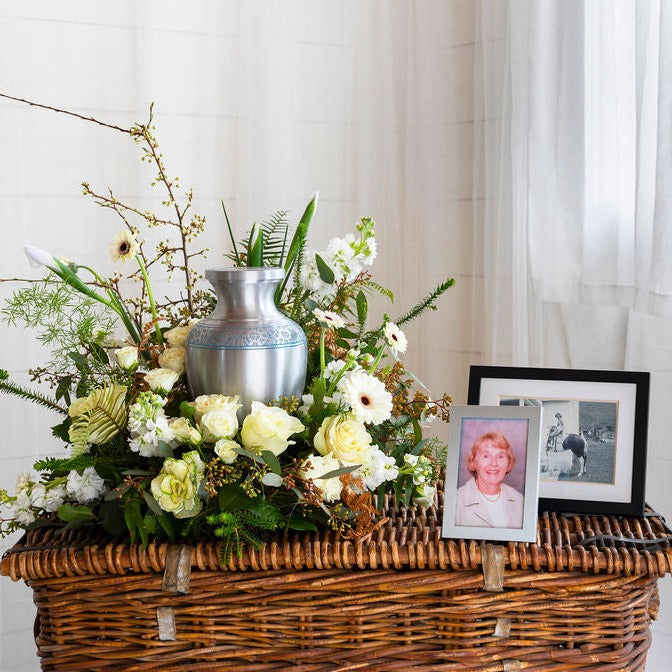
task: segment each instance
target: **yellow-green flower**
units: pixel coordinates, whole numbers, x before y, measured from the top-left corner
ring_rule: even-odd
[[[197,495],[199,485],[203,477],[203,464],[197,452],[193,451],[185,454],[182,459],[166,458],[160,473],[151,481],[151,493],[163,511],[172,512],[177,518],[185,518],[192,517],[200,511],[202,506],[201,502]]]

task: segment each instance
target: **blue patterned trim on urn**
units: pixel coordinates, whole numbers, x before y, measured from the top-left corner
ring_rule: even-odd
[[[245,327],[241,328],[213,325],[200,324],[198,329],[192,329],[189,335],[188,342],[188,347],[209,349],[228,350],[263,349],[269,349],[284,348],[305,345],[307,341],[305,334],[298,325],[287,325],[260,327]]]

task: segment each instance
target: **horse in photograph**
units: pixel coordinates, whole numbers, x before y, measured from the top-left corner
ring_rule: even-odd
[[[580,466],[578,476],[584,476],[587,472],[586,468],[587,456],[587,442],[581,429],[579,433],[580,434],[568,433],[562,442],[562,450],[565,451],[569,450],[578,459]]]

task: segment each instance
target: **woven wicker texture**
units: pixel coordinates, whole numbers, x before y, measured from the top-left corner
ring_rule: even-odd
[[[218,567],[217,546],[201,543],[192,549],[150,545],[146,550],[74,534],[56,540],[50,532],[33,532],[4,555],[1,573],[29,582],[37,608],[36,641],[43,670],[302,670],[311,671],[462,670],[485,672],[504,671],[643,670],[650,641],[650,620],[658,613],[656,578],[672,571],[672,535],[656,515],[635,519],[541,514],[536,544],[482,545],[473,541],[439,539],[440,511],[398,511],[388,506],[385,511],[390,520],[369,539],[358,543],[337,540],[333,535],[310,535],[267,544],[261,552],[246,550],[241,558],[233,557],[226,572]]]

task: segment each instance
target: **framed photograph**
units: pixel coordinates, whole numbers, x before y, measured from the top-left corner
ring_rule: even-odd
[[[451,408],[451,422],[449,426],[449,447],[445,482],[442,536],[486,540],[534,542],[536,538],[539,467],[540,425],[540,409],[532,406],[456,406]]]
[[[542,412],[541,428],[539,502],[540,509],[566,512],[623,515],[642,515],[645,504],[645,480],[649,390],[649,372],[639,372],[472,366],[470,370],[468,401],[473,404],[540,408]]]

